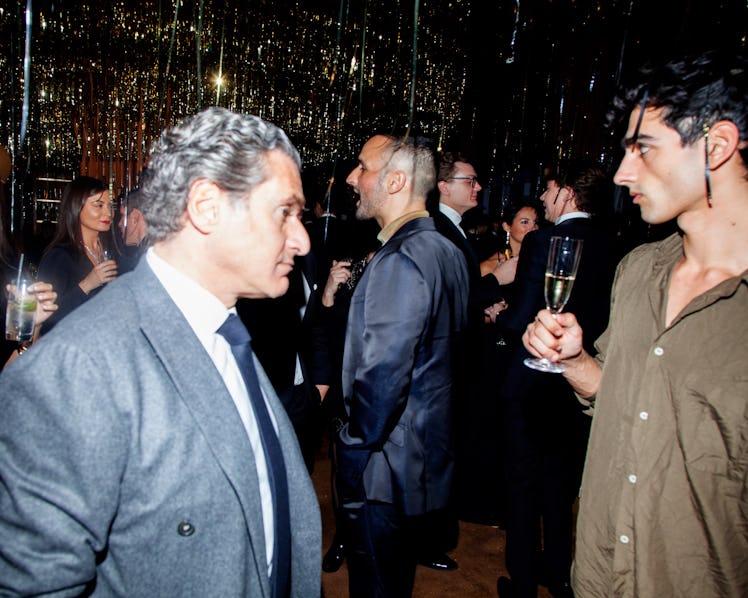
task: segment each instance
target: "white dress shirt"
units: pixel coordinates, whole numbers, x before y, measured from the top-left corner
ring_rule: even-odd
[[[274,529],[272,495],[266,462],[259,431],[244,380],[237,365],[229,344],[224,337],[216,332],[231,313],[237,313],[235,308],[227,309],[219,299],[191,278],[182,273],[158,256],[151,246],[146,253],[146,261],[171,298],[183,314],[220,373],[232,398],[248,436],[255,459],[259,482],[268,569],[268,574],[272,574],[272,560],[274,544]],[[277,432],[277,425],[269,405],[268,411]]]
[[[567,220],[579,218],[587,218],[587,219],[591,218],[591,214],[579,211],[575,211],[577,212],[572,212],[564,214],[558,217],[554,224],[557,225]]]
[[[450,220],[457,228],[463,237],[467,238],[466,232],[464,230],[460,225],[462,217],[457,211],[450,207],[440,202],[439,207],[440,212],[447,216]]]

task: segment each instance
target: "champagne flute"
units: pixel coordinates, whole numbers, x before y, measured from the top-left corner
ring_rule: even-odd
[[[560,313],[569,299],[576,276],[582,249],[583,240],[566,237],[554,236],[550,239],[548,259],[545,276],[544,294],[547,309],[554,314]],[[562,373],[565,369],[562,364],[553,363],[546,358],[525,358],[524,365],[540,371],[551,373]]]

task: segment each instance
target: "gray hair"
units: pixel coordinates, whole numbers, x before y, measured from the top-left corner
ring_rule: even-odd
[[[153,144],[148,166],[144,173],[141,189],[141,210],[146,220],[151,241],[164,240],[181,230],[189,192],[194,182],[200,179],[210,180],[228,194],[233,203],[244,201],[267,177],[266,153],[275,150],[283,151],[301,168],[301,160],[298,152],[282,129],[253,115],[235,113],[223,108],[211,107],[162,132],[160,139]]]
[[[427,145],[412,137],[399,137],[391,135],[384,135],[388,140],[388,149],[392,152],[388,164],[393,168],[400,168],[411,173],[413,177],[413,195],[419,197],[426,197],[436,184],[436,170],[434,154]]]

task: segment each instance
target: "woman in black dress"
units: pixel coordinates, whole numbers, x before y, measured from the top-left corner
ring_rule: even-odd
[[[86,176],[80,176],[68,184],[64,190],[55,236],[45,250],[39,268],[39,277],[52,283],[58,294],[59,309],[44,325],[42,333],[48,332],[57,322],[100,290],[102,286],[117,277],[118,269],[117,262],[108,254],[113,216],[109,190],[102,181]]]

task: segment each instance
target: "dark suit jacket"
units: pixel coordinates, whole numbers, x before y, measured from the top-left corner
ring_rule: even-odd
[[[350,420],[339,433],[337,488],[343,504],[369,499],[393,503],[404,515],[416,515],[445,507],[449,498],[453,464],[451,429],[452,366],[457,338],[465,324],[468,282],[467,266],[457,248],[437,232],[431,218],[419,218],[405,223],[374,256],[362,275],[351,300],[343,364],[343,393]]]
[[[480,321],[483,322],[483,308],[501,300],[502,296],[501,286],[493,274],[481,276],[479,259],[468,240],[447,216],[437,209],[432,214],[437,230],[456,245],[466,259],[470,284],[469,299],[470,311],[478,310],[480,314]]]
[[[613,277],[615,272],[616,254],[613,235],[589,218],[573,218],[555,226],[543,228],[529,233],[524,238],[513,289],[514,299],[510,307],[499,315],[497,322],[504,331],[516,336],[521,336],[538,311],[545,308],[544,293],[544,282],[550,236],[567,236],[584,240],[579,268],[572,292],[564,311],[574,313],[584,330],[585,349],[594,355],[593,343],[607,326]]]
[[[499,284],[493,273],[481,276],[479,259],[470,240],[466,238],[450,219],[437,208],[432,214],[437,230],[456,245],[466,259],[469,276],[469,293],[466,328],[453,381],[453,428],[455,440],[455,473],[452,502],[454,510],[461,519],[472,521],[491,521],[491,513],[498,509],[498,495],[493,481],[498,477],[496,423],[495,374],[500,362],[489,363],[489,355],[496,355],[494,327],[485,323],[484,308],[504,298],[508,288]],[[431,531],[426,534],[426,540],[432,547],[442,545],[445,551],[453,549],[457,542],[456,523],[453,527],[446,526],[441,540]],[[435,531],[437,526],[432,524],[430,529]],[[492,505],[490,509],[480,505]]]
[[[467,310],[467,323],[462,352],[459,358],[460,366],[456,374],[456,389],[457,408],[466,407],[463,399],[469,399],[480,392],[480,381],[482,361],[482,354],[486,335],[492,332],[484,322],[484,309],[488,306],[500,301],[504,295],[504,290],[493,274],[481,275],[479,259],[470,242],[450,219],[437,208],[432,214],[437,230],[454,244],[462,253],[467,263],[469,280],[469,290]],[[459,419],[464,419],[462,414]]]
[[[351,254],[350,240],[348,236],[348,229],[347,224],[336,216],[327,214],[314,219],[307,227],[313,253],[315,254],[319,269],[321,273],[329,271],[332,259],[339,260],[346,257],[358,257]]]
[[[320,296],[324,286],[317,282],[316,259],[311,251],[308,255],[295,257],[295,267],[289,275],[289,289],[282,297],[271,299],[242,299],[237,302],[237,312],[252,336],[252,345],[292,423],[309,471],[313,471],[317,452],[322,441],[323,427],[320,395],[316,384],[331,384],[332,366],[328,349],[328,335],[320,314],[321,309]],[[303,380],[296,385],[297,357]],[[308,299],[305,295],[304,280],[311,290]],[[305,307],[303,319],[300,314],[301,307]]]
[[[304,256],[296,256],[294,269],[289,276],[289,290],[282,297],[270,299],[240,299],[237,303],[237,312],[252,336],[252,347],[295,424],[295,416],[303,417],[303,413],[310,405],[319,406],[319,396],[314,385],[330,383],[331,369],[327,346],[327,336],[319,321],[320,296],[325,286],[318,281],[316,257],[310,253]],[[294,400],[293,393],[297,354],[301,366],[303,377],[304,405],[297,405],[288,403],[301,397],[297,394]],[[308,299],[304,296],[303,276],[311,291]],[[305,305],[304,317],[300,318],[300,308]]]
[[[530,355],[519,338],[540,309],[545,308],[544,283],[550,237],[555,235],[579,238],[584,240],[578,273],[568,302],[564,310],[575,314],[585,333],[584,344],[587,351],[594,355],[593,343],[607,326],[610,303],[610,295],[616,262],[614,236],[591,219],[575,218],[554,226],[530,232],[524,238],[515,280],[512,305],[497,317],[497,323],[514,348],[508,360],[507,370],[499,392],[506,407],[512,401],[528,419],[537,417],[532,405],[538,406],[537,397],[557,397],[555,408],[561,409],[562,402],[570,410],[579,410],[579,405],[573,396],[571,388],[561,375],[541,373],[525,366],[522,361]]]
[[[239,415],[222,377],[186,320],[144,259],[135,270],[108,284],[99,294],[73,312],[0,374],[0,469],[4,481],[0,486],[0,594],[83,594],[87,588],[96,596],[270,596],[259,488],[254,453]],[[277,425],[288,477],[292,536],[291,595],[297,597],[319,596],[321,529],[317,499],[289,421],[259,363],[258,375]]]

